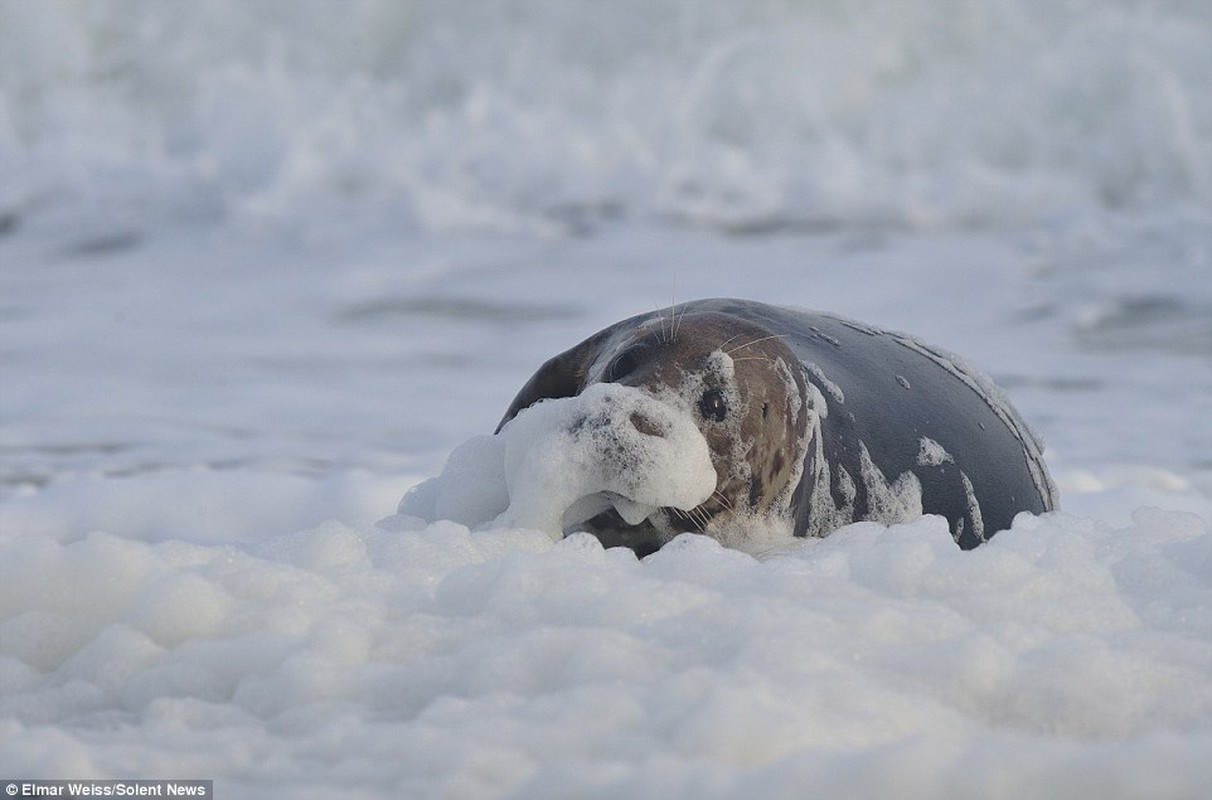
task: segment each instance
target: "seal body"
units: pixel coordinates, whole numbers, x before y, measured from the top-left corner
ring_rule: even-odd
[[[595,383],[618,383],[638,388],[692,419],[707,440],[717,477],[715,493],[696,508],[660,507],[644,520],[627,522],[614,507],[578,523],[608,545],[627,545],[643,555],[687,530],[704,533],[743,549],[755,529],[781,528],[796,536],[824,536],[850,522],[869,520],[890,524],[932,513],[946,517],[958,546],[969,550],[1007,527],[1018,512],[1041,513],[1055,508],[1056,491],[1048,475],[1037,439],[990,380],[955,357],[909,336],[831,315],[730,298],[690,302],[619,321],[544,363],[519,392],[502,419],[498,432],[520,411],[543,399],[575,396]],[[642,418],[628,422],[645,432]]]

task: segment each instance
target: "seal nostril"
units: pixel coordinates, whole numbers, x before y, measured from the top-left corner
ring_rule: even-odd
[[[633,412],[630,416],[630,423],[642,434],[657,437],[663,437],[665,433],[651,419],[638,412]]]

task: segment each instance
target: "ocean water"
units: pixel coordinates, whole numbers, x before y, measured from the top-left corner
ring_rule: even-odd
[[[223,796],[610,797],[794,797],[893,792],[909,797],[1199,797],[1212,778],[1212,112],[1212,6],[1201,2],[892,2],[425,2],[0,0],[0,778],[212,777]],[[960,554],[936,519],[888,528],[866,523],[759,559],[689,538],[643,561],[579,535],[557,542],[520,526],[471,530],[454,522],[375,527],[463,442],[493,430],[515,392],[544,359],[623,316],[713,295],[824,309],[911,333],[962,355],[992,375],[1044,440],[1062,510],[1020,522],[982,549]]]

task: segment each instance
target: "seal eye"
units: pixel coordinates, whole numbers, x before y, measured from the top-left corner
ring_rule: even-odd
[[[614,358],[608,365],[605,372],[605,382],[615,382],[634,372],[640,363],[640,357],[643,347],[637,344],[626,349]]]
[[[712,388],[705,391],[700,399],[698,406],[703,418],[720,422],[724,420],[728,412],[728,407],[722,390],[718,388]]]

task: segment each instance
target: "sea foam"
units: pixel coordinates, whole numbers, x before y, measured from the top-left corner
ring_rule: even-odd
[[[859,4],[754,2],[612,3],[608,12],[589,0],[476,5],[368,0],[339,15],[322,1],[244,3],[226,0],[183,6],[98,0],[87,4],[9,3],[0,24],[0,213],[28,222],[72,220],[78,231],[142,228],[142,219],[235,219],[248,229],[283,228],[323,238],[356,220],[357,228],[526,232],[577,231],[618,217],[679,220],[732,230],[831,225],[844,220],[928,228],[1035,222],[1097,209],[1212,208],[1212,104],[1204,83],[1212,70],[1212,9],[1199,3],[1141,6],[1128,0],[1080,4],[1011,0],[973,4],[882,0]]]

